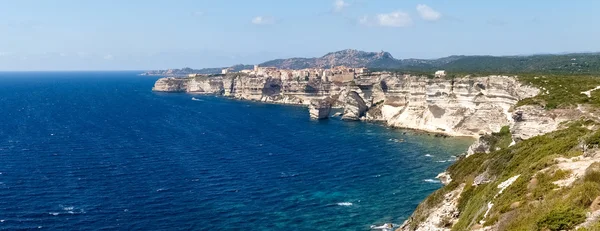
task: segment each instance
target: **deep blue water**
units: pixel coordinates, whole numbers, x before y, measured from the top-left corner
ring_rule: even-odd
[[[156,78],[136,76],[134,72],[30,72],[26,73],[0,73],[0,229],[9,230],[39,228],[53,230],[68,229],[145,230],[368,230],[371,224],[387,222],[401,223],[426,196],[441,185],[430,180],[449,165],[452,156],[463,152],[472,140],[455,138],[437,138],[360,122],[345,122],[334,119],[318,122],[309,120],[306,107],[270,105],[209,96],[195,96],[199,101],[191,100],[192,95],[155,93],[150,91]]]

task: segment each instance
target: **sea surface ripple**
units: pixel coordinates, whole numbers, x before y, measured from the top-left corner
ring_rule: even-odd
[[[462,153],[472,140],[455,138],[438,138],[361,122],[345,122],[335,119],[317,122],[309,120],[306,107],[272,105],[208,96],[156,93],[150,90],[156,78],[136,76],[136,72],[2,72],[0,76],[0,204],[0,230],[34,229],[133,230],[368,230],[370,225],[385,222],[401,223],[427,195],[442,186],[433,178],[452,163],[453,156]]]

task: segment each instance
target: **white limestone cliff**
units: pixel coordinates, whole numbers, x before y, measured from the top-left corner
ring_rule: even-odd
[[[542,128],[538,126],[548,120],[536,110],[527,108],[523,109],[526,119],[522,122],[515,122],[511,111],[519,100],[537,95],[540,90],[521,84],[515,77],[503,76],[469,77],[450,79],[431,79],[424,77],[386,73],[380,73],[379,75],[344,83],[329,82],[318,79],[308,80],[289,80],[276,77],[263,77],[243,75],[232,75],[212,77],[199,77],[182,79],[164,78],[158,80],[153,90],[158,91],[203,93],[218,94],[239,99],[250,100],[272,103],[309,105],[312,100],[319,100],[329,97],[334,99],[331,106],[348,109],[346,119],[358,120],[381,121],[392,127],[414,129],[454,136],[469,136],[474,137],[499,131],[501,127],[509,125],[521,134],[523,139],[547,130],[553,130],[560,120],[553,121]],[[533,129],[542,129],[537,132]]]
[[[456,136],[471,136],[475,137],[495,131],[499,131],[501,127],[512,123],[510,109],[521,99],[535,96],[539,92],[537,89],[522,85],[516,78],[505,76],[494,76],[467,78],[458,78],[453,80],[420,78],[412,76],[403,76],[399,78],[390,77],[383,80],[387,86],[384,103],[382,109],[382,114],[388,125],[395,127],[415,129],[446,134]]]

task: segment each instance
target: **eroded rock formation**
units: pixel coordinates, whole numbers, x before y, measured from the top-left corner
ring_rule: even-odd
[[[346,95],[343,102],[344,106],[344,111],[342,117],[343,120],[360,120],[360,118],[364,116],[367,109],[367,105],[365,103],[363,99],[358,93],[354,91],[349,91]]]
[[[331,104],[329,100],[323,99],[325,100],[313,100],[309,106],[309,112],[311,119],[318,120],[326,119],[328,118],[331,111]]]

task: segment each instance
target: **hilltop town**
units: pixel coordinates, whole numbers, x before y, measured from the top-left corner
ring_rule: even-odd
[[[275,67],[263,67],[255,64],[253,69],[247,69],[236,71],[232,68],[225,68],[221,70],[221,74],[207,74],[191,73],[186,76],[190,78],[199,77],[209,77],[224,76],[230,74],[238,73],[252,77],[270,77],[280,79],[286,81],[310,81],[319,80],[323,82],[331,82],[344,83],[356,80],[367,79],[371,79],[372,76],[379,76],[385,73],[390,74],[390,72],[382,71],[374,72],[365,67],[355,68],[344,66],[337,66],[330,68],[308,68],[296,70],[292,69],[282,69]],[[443,70],[439,70],[434,73],[433,77],[445,77],[447,72]]]
[[[354,80],[357,76],[361,76],[368,73],[368,68],[352,68],[344,66],[337,66],[329,69],[319,68],[309,68],[297,70],[287,69],[281,69],[274,67],[262,67],[256,64],[252,70],[242,70],[237,73],[247,74],[245,75],[260,77],[268,77],[279,78],[283,80],[302,80],[306,81],[315,80],[320,80],[326,82],[346,82]],[[230,73],[234,73],[230,68],[222,69],[221,75],[225,75]],[[208,76],[210,75],[194,74],[189,74],[188,77]]]

